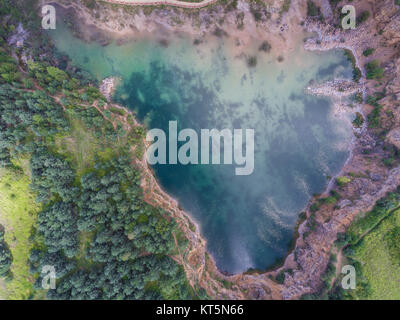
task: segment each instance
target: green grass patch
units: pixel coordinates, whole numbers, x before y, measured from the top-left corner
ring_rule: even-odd
[[[124,109],[115,107],[110,107],[110,109],[109,109],[112,113],[123,116],[127,113],[126,112]]]
[[[379,224],[375,229],[367,234],[358,245],[352,247],[353,251],[352,258],[361,263],[359,266],[362,275],[368,283],[368,288],[367,292],[360,292],[356,290],[350,294],[354,299],[363,298],[374,300],[388,299],[395,300],[400,299],[400,249],[399,245],[400,235],[400,210],[396,210]]]
[[[27,299],[33,296],[35,292],[33,288],[33,278],[29,272],[28,258],[33,244],[30,240],[31,231],[35,224],[40,207],[35,201],[35,196],[29,189],[30,180],[28,176],[17,170],[1,168],[0,171],[0,201],[1,209],[0,222],[6,228],[5,239],[10,248],[13,258],[11,269],[13,276],[12,280],[0,286],[0,297],[5,299],[18,300]]]
[[[68,160],[72,161],[76,165],[77,171],[77,178],[79,178],[87,172],[91,168],[92,168],[95,162],[95,156],[106,161],[110,160],[114,155],[115,151],[112,147],[108,146],[100,139],[95,138],[92,133],[93,130],[88,129],[80,119],[71,118],[70,121],[71,127],[71,131],[69,135],[60,136],[55,139],[56,150],[58,153],[66,156]]]
[[[344,186],[350,182],[351,182],[351,179],[347,177],[337,177],[336,180],[337,185],[340,187]]]

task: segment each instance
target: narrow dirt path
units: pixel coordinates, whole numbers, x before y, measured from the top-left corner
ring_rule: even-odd
[[[189,2],[174,0],[149,0],[145,1],[135,0],[102,0],[105,2],[116,4],[135,6],[154,6],[167,5],[185,8],[202,8],[207,6],[216,2],[218,0],[206,0],[198,2]]]

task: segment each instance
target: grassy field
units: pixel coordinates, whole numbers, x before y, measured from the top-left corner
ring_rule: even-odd
[[[0,169],[0,223],[4,225],[6,231],[5,235],[5,239],[11,249],[13,260],[11,270],[13,274],[13,279],[9,282],[4,281],[0,287],[0,297],[6,299],[25,299],[34,295],[33,284],[33,280],[29,272],[28,259],[32,244],[29,240],[32,226],[34,226],[40,206],[35,202],[35,196],[30,192],[29,185],[30,182],[29,175],[23,173],[23,169]],[[18,163],[22,168],[27,167],[27,159]]]
[[[115,153],[118,153],[119,144],[106,143],[103,139],[94,137],[92,130],[88,129],[80,120],[71,117],[69,118],[71,125],[71,132],[67,135],[56,137],[54,151],[59,154],[63,155],[76,166],[78,175],[77,176],[77,180],[86,173],[89,168],[92,168],[95,162],[95,157],[106,161],[111,159]]]
[[[399,230],[400,224],[400,210],[396,210],[386,218],[375,228],[365,236],[359,244],[353,246],[354,253],[352,256],[361,263],[361,270],[363,275],[369,283],[370,289],[366,299],[389,299],[393,300],[400,299],[400,261],[399,257],[400,251],[400,243],[398,237],[393,237],[394,231]],[[357,289],[352,295],[355,299],[359,298],[357,294]]]
[[[82,123],[82,121],[75,119],[71,119],[71,135],[67,135],[60,138],[56,138],[56,147],[54,151],[65,156],[76,165],[78,173],[78,177],[86,173],[86,169],[92,166],[94,162],[94,157],[96,149],[98,149],[97,142],[93,137],[91,133]]]

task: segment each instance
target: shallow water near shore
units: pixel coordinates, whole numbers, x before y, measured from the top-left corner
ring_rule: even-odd
[[[160,41],[159,37],[144,37],[120,46],[113,44],[103,47],[95,43],[85,43],[75,37],[60,23],[56,30],[49,32],[58,50],[71,58],[74,63],[90,72],[100,80],[110,76],[119,76],[123,80],[115,95],[115,101],[135,111],[140,121],[144,122],[148,128],[160,128],[168,133],[168,121],[178,120],[178,129],[191,128],[200,133],[200,129],[255,129],[255,169],[251,176],[235,176],[235,165],[155,165],[154,169],[158,180],[166,191],[178,200],[183,208],[198,222],[209,249],[220,270],[236,273],[252,268],[265,269],[284,256],[292,239],[299,212],[303,209],[313,194],[322,192],[328,183],[328,178],[338,172],[348,156],[347,147],[351,137],[351,128],[348,122],[331,116],[332,102],[328,99],[311,96],[304,93],[304,89],[311,80],[319,82],[335,78],[351,78],[351,66],[341,51],[321,53],[305,52],[299,40],[298,48],[282,62],[278,62],[275,55],[257,50],[261,41],[245,49],[244,55],[238,56],[233,53],[236,45],[234,39],[211,37],[198,45],[193,45],[193,39],[177,35],[166,37],[167,41]],[[249,56],[257,56],[256,67],[248,67],[247,61]]]

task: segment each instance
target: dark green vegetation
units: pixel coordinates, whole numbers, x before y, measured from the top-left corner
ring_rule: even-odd
[[[12,255],[6,242],[5,241],[4,237],[5,231],[4,233],[4,228],[1,224],[0,227],[0,277],[4,277],[9,274],[10,266],[11,268],[12,259]]]
[[[372,61],[367,63],[365,66],[367,73],[367,79],[379,79],[383,78],[384,73],[384,69],[380,67],[380,65],[379,61],[375,60]]]
[[[264,22],[268,20],[270,18],[271,14],[265,2],[261,0],[250,0],[249,3],[249,7],[250,11],[253,16],[254,20],[257,22]],[[290,6],[290,2],[289,4],[289,8]]]
[[[357,82],[359,82],[361,78],[362,74],[360,69],[357,67],[356,60],[351,50],[346,49],[344,50],[346,58],[352,63],[353,71],[353,80]]]
[[[370,12],[366,10],[366,11],[361,12],[359,16],[357,18],[357,23],[360,24],[366,21],[367,21],[370,16]]]
[[[255,67],[257,64],[257,58],[254,56],[252,56],[248,58],[247,63],[249,67]]]
[[[289,11],[291,3],[291,0],[284,0],[283,4],[282,5],[280,13],[282,14]]]
[[[366,102],[370,105],[374,107],[374,108],[370,113],[368,116],[368,124],[369,128],[380,128],[381,126],[381,115],[382,105],[378,103],[384,96],[384,93],[377,93],[375,94],[367,97]]]
[[[272,48],[268,41],[263,41],[259,48],[259,51],[263,51],[267,53],[270,52],[270,51]]]
[[[354,127],[359,128],[361,128],[364,122],[364,119],[361,113],[357,112],[356,115],[356,116],[352,123],[353,123]]]
[[[316,5],[312,0],[308,0],[307,3],[307,15],[312,17],[317,16],[318,16],[320,12],[320,8],[317,6]]]
[[[131,164],[132,159],[141,155],[144,128],[131,128],[126,131],[118,118],[122,110],[106,109],[106,100],[95,87],[88,85],[90,79],[83,77],[79,71],[68,68],[68,64],[64,64],[64,70],[57,67],[47,55],[42,59],[35,55],[36,61],[24,66],[10,57],[10,48],[5,44],[6,37],[15,30],[11,25],[20,19],[18,10],[14,15],[9,2],[3,0],[1,7],[2,30],[9,31],[1,34],[0,63],[0,166],[3,170],[24,172],[19,165],[21,159],[28,159],[30,186],[42,208],[32,229],[29,241],[33,248],[29,257],[31,274],[36,278],[35,289],[41,289],[41,270],[44,265],[54,266],[57,274],[57,289],[47,291],[47,297],[54,299],[179,299],[193,298],[194,294],[187,282],[183,268],[170,257],[178,254],[173,234],[180,232],[174,222],[163,210],[151,206],[143,200],[140,171]],[[0,232],[0,275],[6,274],[11,264],[11,254],[3,240],[3,231]],[[10,14],[8,20],[4,19],[4,14]],[[131,151],[130,146],[135,146],[137,150]]]
[[[321,8],[315,4],[312,0],[308,0],[307,3],[307,16],[309,17],[318,19],[322,21],[324,20],[324,17],[321,11]]]
[[[368,56],[373,54],[375,50],[374,48],[367,48],[367,49],[363,51],[363,55],[367,57]]]
[[[337,5],[341,0],[329,0],[329,1],[331,5],[332,7],[333,5],[333,7]]]

